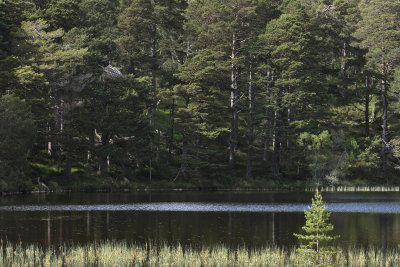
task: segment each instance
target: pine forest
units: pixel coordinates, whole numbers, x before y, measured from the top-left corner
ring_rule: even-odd
[[[0,0],[0,191],[29,191],[33,190],[129,188],[286,188],[315,186],[400,185],[400,2],[396,0]]]

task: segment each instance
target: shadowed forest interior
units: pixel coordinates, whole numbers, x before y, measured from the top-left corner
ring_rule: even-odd
[[[400,3],[396,0],[31,0],[0,0],[0,191],[35,190],[55,190],[59,188],[92,189],[116,187],[190,187],[195,188],[240,187],[248,188],[322,185],[399,185],[400,151],[400,108],[399,101],[400,79]]]

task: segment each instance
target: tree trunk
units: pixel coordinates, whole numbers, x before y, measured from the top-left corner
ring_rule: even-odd
[[[230,106],[232,114],[231,124],[230,143],[229,166],[232,170],[235,163],[235,150],[237,149],[238,129],[238,119],[239,115],[238,108],[239,95],[238,78],[238,68],[236,62],[235,63],[238,47],[238,42],[236,34],[233,34],[232,41],[232,51],[231,58],[232,62],[231,77],[231,87]]]
[[[68,177],[72,176],[71,175],[71,155],[70,148],[67,148],[66,157],[66,166],[65,175]]]
[[[105,133],[102,133],[101,137],[102,149],[100,156],[100,174],[106,174],[109,168],[108,167],[108,156],[105,152],[105,149],[106,147],[109,143],[110,139],[109,134]]]
[[[92,157],[92,151],[91,151],[95,146],[95,129],[91,129],[89,132],[89,150],[87,152],[87,162],[89,163],[91,161]]]
[[[159,163],[160,153],[160,131],[161,130],[157,129],[157,133],[156,148],[156,159],[155,159],[157,164]]]
[[[369,111],[370,93],[370,79],[368,75],[367,74],[365,78],[366,86],[365,103],[365,133],[366,137],[369,137]]]
[[[64,102],[62,102],[63,113],[61,119],[62,119],[61,130],[61,131],[65,130],[63,128],[64,118],[68,123],[67,122],[67,127],[64,132],[63,136],[66,153],[66,168],[65,172],[66,176],[70,178],[71,177],[71,173],[72,161],[71,152],[73,145],[73,139],[70,123],[72,120],[73,116],[73,111],[72,109],[67,112],[64,115]],[[67,103],[65,104],[70,105],[71,105],[73,101],[73,99],[72,92],[68,92],[68,94],[66,98]]]
[[[51,145],[52,153],[51,151],[52,156],[57,158],[58,154],[58,150],[59,151],[61,147],[60,145],[62,132],[63,132],[64,124],[63,119],[64,113],[63,108],[64,110],[64,101],[57,91],[54,97],[54,108],[55,106],[54,115],[55,120],[54,123],[53,136],[52,147]]]
[[[271,137],[270,139],[271,133],[271,120],[268,118],[267,117],[266,124],[265,135],[264,144],[263,159],[264,163],[268,162],[270,158],[270,147]]]
[[[151,82],[152,96],[155,97],[157,91],[156,76],[156,71],[157,67],[156,62],[156,27],[154,24],[153,29],[153,36],[151,48],[152,65],[151,70],[151,75],[152,77]],[[160,134],[159,129],[157,129],[155,123],[154,124],[155,127],[153,128],[157,130],[157,135],[155,142],[156,150],[155,160],[157,164],[159,160],[159,145]],[[153,113],[157,107],[157,104],[151,112]],[[151,137],[154,137],[154,134],[152,133]]]
[[[341,63],[341,69],[343,73],[345,72],[346,68],[346,64],[347,48],[347,44],[345,41],[343,44],[342,54],[342,58],[343,56]]]
[[[252,160],[253,156],[254,134],[254,90],[252,80],[253,79],[252,66],[250,62],[249,83],[249,90],[248,94],[249,100],[249,118],[248,129],[249,133],[248,140],[248,147],[247,162],[247,166],[246,177],[248,178],[252,178],[253,176],[253,171]]]
[[[150,129],[150,141],[149,139],[150,144],[150,148],[149,163],[149,181],[151,184],[152,178],[152,166],[153,148],[153,135],[152,118],[152,113],[150,113],[149,127]],[[152,112],[151,110],[150,112]]]
[[[173,98],[171,99],[170,116],[169,135],[168,155],[168,159],[169,163],[172,163],[172,156],[174,137],[174,125],[175,99]]]
[[[156,25],[153,25],[152,28],[152,37],[153,35],[151,42],[150,55],[152,59],[151,66],[151,82],[150,86],[152,90],[152,93],[155,94],[156,92],[156,72],[157,68],[156,59],[156,47],[157,43],[156,38]]]
[[[182,143],[182,149],[181,168],[181,172],[185,180],[186,179],[188,178],[189,169],[188,171],[188,132],[186,128],[183,131],[182,136],[183,134]]]
[[[348,76],[346,75],[347,67],[347,63],[346,59],[347,55],[347,48],[348,46],[346,42],[344,42],[343,45],[342,54],[341,69],[343,77],[343,83],[344,81],[343,88],[343,92],[346,92],[348,87]]]
[[[281,123],[280,118],[281,120],[280,107],[280,99],[279,101],[280,96],[278,96],[278,99],[276,108],[274,116],[274,124],[273,145],[273,152],[274,172],[277,176],[280,172],[281,152],[281,132],[280,134],[281,127]]]
[[[382,95],[382,108],[383,112],[382,117],[382,158],[383,176],[386,177],[387,171],[387,154],[388,134],[387,111],[388,104],[387,99],[387,87],[386,80],[382,79],[381,83]]]
[[[154,100],[156,93],[157,88],[156,79],[156,71],[157,67],[156,62],[156,43],[157,45],[156,36],[157,30],[156,25],[152,25],[152,37],[150,51],[150,55],[152,59],[151,66],[151,79],[150,83],[151,93],[150,91],[151,96]],[[156,107],[156,106],[152,107],[151,105],[149,112],[150,118],[150,146],[149,167],[149,180],[151,183],[152,179],[152,172],[153,142],[154,137],[153,126],[152,115]],[[156,4],[154,1],[154,5]]]
[[[291,108],[288,108],[287,111],[287,123],[286,140],[286,148],[289,149],[291,145],[290,139],[291,133],[290,129],[291,115]]]
[[[106,159],[107,169],[108,174],[110,171],[110,162],[111,164],[110,159],[110,155],[107,155]]]
[[[52,149],[51,132],[51,128],[49,124],[50,123],[47,123],[46,128],[46,139],[47,153],[50,157],[52,154]]]
[[[266,95],[265,102],[266,106],[267,106],[265,115],[266,117],[265,134],[264,147],[263,160],[265,164],[270,158],[270,145],[272,133],[271,130],[272,126],[271,119],[270,114],[271,116],[271,111],[269,107],[270,103],[270,97],[269,93],[270,85],[269,79],[272,75],[270,70],[268,70],[267,73],[267,81],[268,79],[266,86]]]

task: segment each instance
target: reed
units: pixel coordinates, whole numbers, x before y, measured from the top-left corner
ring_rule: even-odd
[[[400,186],[324,186],[319,188],[320,191],[331,192],[400,192]],[[316,187],[308,187],[304,189],[306,190],[304,191],[310,192],[314,192],[316,189]]]
[[[1,242],[0,257],[0,265],[5,266],[128,266],[304,266],[304,261],[294,248],[288,249],[272,246],[262,248],[250,249],[243,247],[232,249],[222,245],[197,249],[191,247],[171,246],[166,244],[156,245],[150,243],[142,245],[130,244],[123,242],[108,241],[83,245],[52,247],[44,249],[34,245],[15,244],[7,242]],[[400,248],[384,251],[374,248],[363,249],[353,248],[351,249],[339,249],[337,254],[330,259],[330,265],[335,266],[400,266]]]

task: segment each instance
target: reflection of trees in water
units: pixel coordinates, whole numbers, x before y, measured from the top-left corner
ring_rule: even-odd
[[[87,211],[86,218],[86,235],[88,239],[90,236],[90,213],[91,212]]]
[[[388,221],[387,214],[381,214],[380,217],[380,223],[381,241],[381,247],[384,254],[386,253],[388,238]]]
[[[50,246],[51,244],[51,222],[50,211],[48,211],[47,222],[47,245]]]
[[[179,242],[183,245],[205,246],[223,243],[232,247],[244,245],[260,247],[269,244],[286,245],[293,246],[296,241],[291,233],[298,231],[304,221],[304,215],[300,213],[261,213],[219,212],[178,212],[90,211],[81,212],[61,211],[43,211],[38,213],[32,212],[0,212],[1,235],[13,242],[41,242],[44,246],[60,244],[64,242],[84,243],[95,240],[125,240],[129,242],[143,243],[150,240],[162,243],[175,244]],[[336,233],[342,235],[338,243],[347,246],[372,246],[387,249],[400,243],[400,214],[368,214],[332,213],[332,222],[335,226]]]

